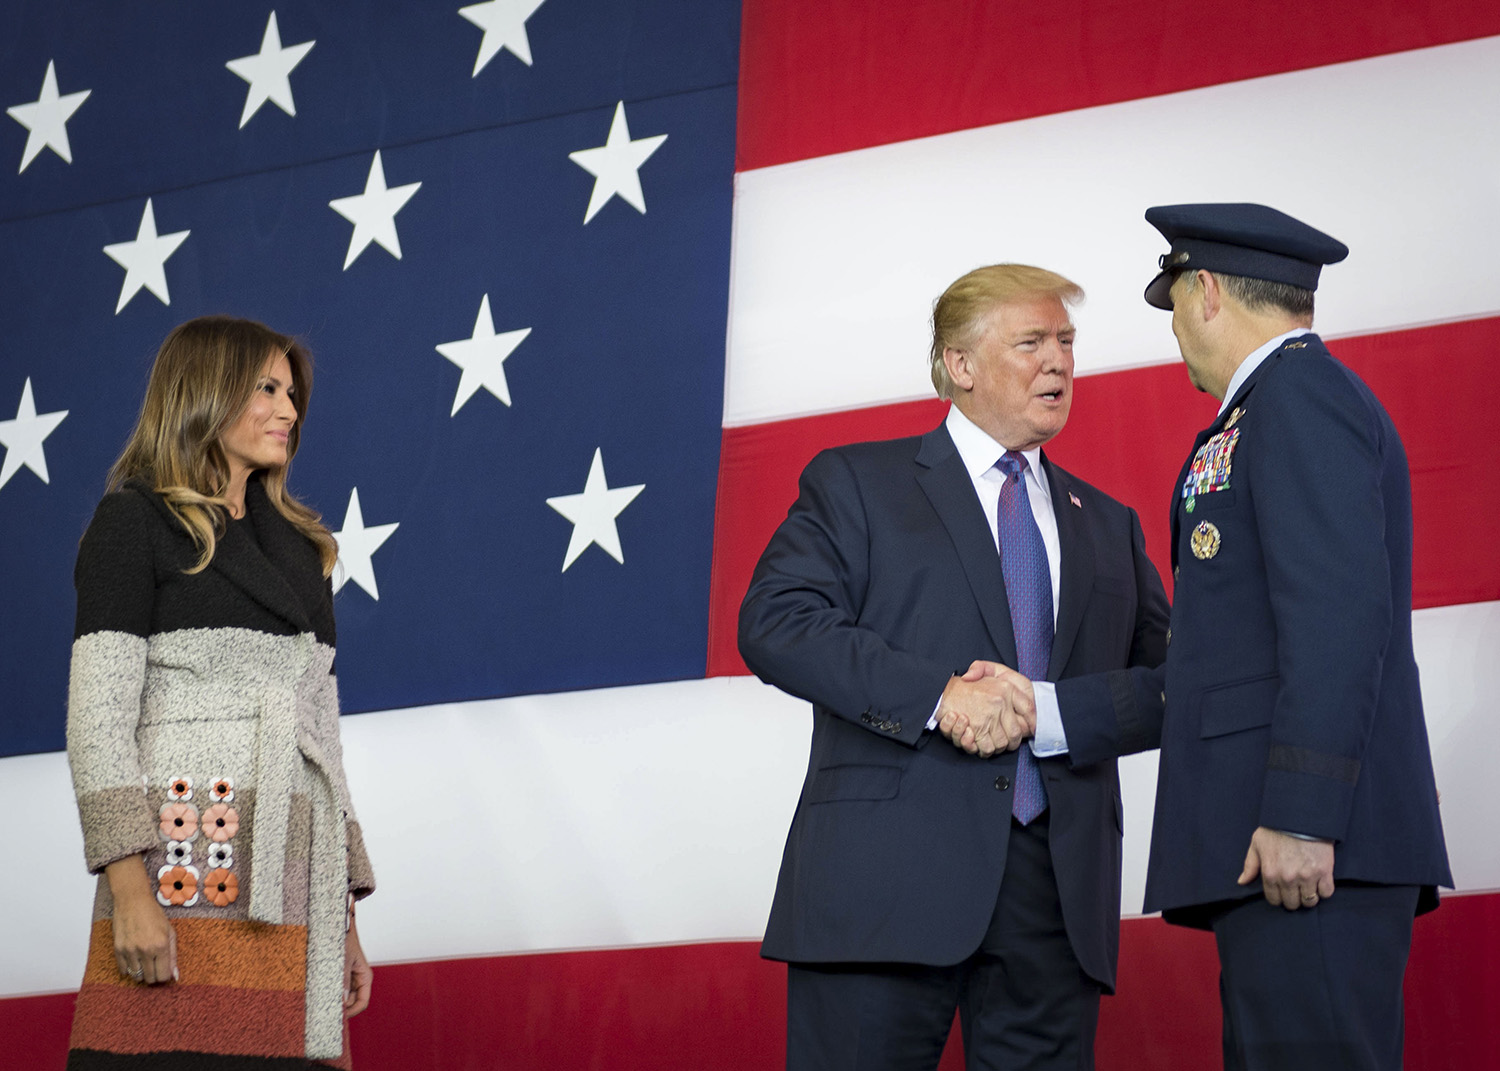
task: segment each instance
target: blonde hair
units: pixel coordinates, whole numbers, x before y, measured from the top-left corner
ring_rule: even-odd
[[[930,357],[931,378],[939,398],[952,398],[954,388],[943,358],[945,349],[968,350],[978,344],[988,316],[996,307],[1019,300],[1040,297],[1055,297],[1070,307],[1082,302],[1085,295],[1081,287],[1057,273],[1029,265],[1006,263],[976,268],[952,283],[934,303]]]
[[[287,438],[287,464],[264,470],[262,485],[273,508],[317,547],[324,577],[330,575],[337,557],[337,544],[317,513],[293,497],[286,489],[287,472],[296,452],[312,386],[311,354],[298,342],[255,321],[226,316],[204,316],[179,325],[166,337],[154,361],[140,415],[123,451],[110,470],[107,489],[118,492],[132,478],[147,482],[163,499],[201,552],[198,560],[186,573],[198,573],[210,564],[230,511],[225,495],[231,472],[220,438],[248,407],[269,357],[285,355],[290,365],[296,416]]]

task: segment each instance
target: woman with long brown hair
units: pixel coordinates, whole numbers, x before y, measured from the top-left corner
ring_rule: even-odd
[[[286,1068],[322,1062],[348,1067],[346,1019],[367,1005],[371,977],[354,924],[354,903],[375,886],[342,771],[330,577],[338,550],[318,515],[287,492],[287,472],[298,447],[312,383],[310,355],[298,342],[253,321],[213,315],[183,323],[166,338],[153,366],[142,411],[80,547],[67,735],[89,870],[100,875],[87,966],[76,1008],[68,1067],[77,1069],[161,1067]]]

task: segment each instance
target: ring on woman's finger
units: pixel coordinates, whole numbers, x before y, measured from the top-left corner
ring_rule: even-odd
[[[138,981],[143,981],[144,969],[139,967],[127,972],[129,976]]]

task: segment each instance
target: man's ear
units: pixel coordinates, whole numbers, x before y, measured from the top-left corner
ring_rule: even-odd
[[[943,353],[943,360],[949,376],[955,387],[963,391],[972,390],[975,380],[973,370],[970,363],[970,355],[968,351],[960,350],[946,346]]]
[[[1224,295],[1216,277],[1209,271],[1200,269],[1197,273],[1196,283],[1203,293],[1203,322],[1211,321],[1222,311]]]

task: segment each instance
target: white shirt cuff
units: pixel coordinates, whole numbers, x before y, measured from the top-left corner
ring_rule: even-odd
[[[1068,753],[1068,746],[1055,691],[1055,686],[1052,682],[1034,681],[1033,686],[1036,708],[1036,733],[1029,743],[1036,758],[1051,757]]]

